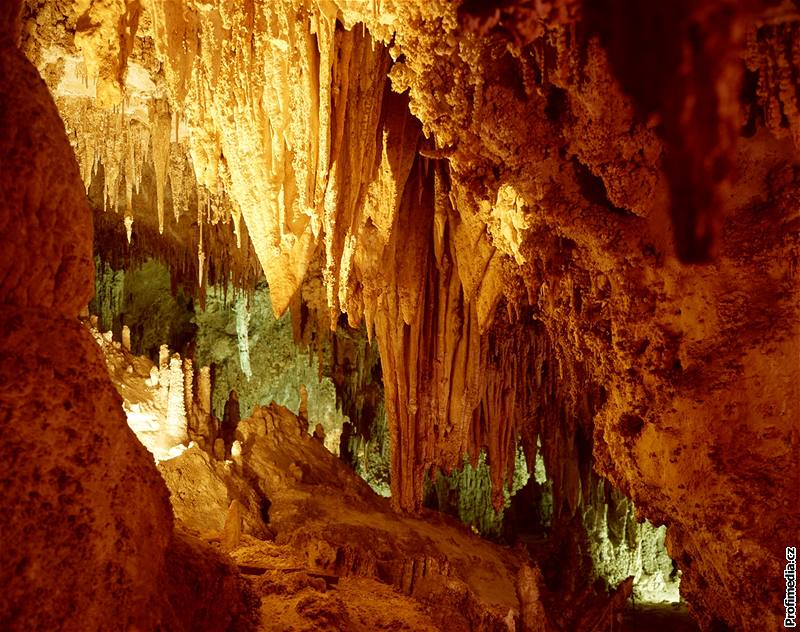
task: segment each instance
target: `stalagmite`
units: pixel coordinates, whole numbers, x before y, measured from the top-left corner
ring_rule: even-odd
[[[191,359],[187,358],[183,360],[183,367],[184,385],[183,389],[184,397],[184,408],[187,412],[193,409],[195,396],[194,391],[194,378],[193,363]]]
[[[148,385],[152,387],[158,387],[160,383],[160,374],[158,368],[154,365],[150,370],[150,375],[148,379]]]
[[[211,369],[207,366],[202,366],[199,373],[198,388],[198,398],[202,411],[207,414],[211,414]]]
[[[163,370],[169,367],[170,361],[170,357],[169,348],[167,344],[162,344],[159,348],[159,368]]]
[[[309,418],[308,413],[308,392],[306,386],[303,384],[301,384],[299,390],[300,401],[298,413],[298,417],[303,420],[307,423]]]
[[[122,330],[122,344],[125,349],[129,351],[131,350],[131,334],[130,329],[127,325],[123,325]]]
[[[167,425],[168,431],[172,439],[179,443],[188,442],[186,412],[184,400],[184,379],[181,358],[176,354],[170,359],[169,368],[169,383],[167,414]]]
[[[220,461],[225,461],[225,446],[224,442],[222,438],[218,438],[214,441],[213,448],[213,454],[214,458]]]
[[[242,533],[242,526],[241,505],[238,500],[233,500],[229,507],[226,515],[223,529],[222,546],[228,550],[232,550],[239,546]]]

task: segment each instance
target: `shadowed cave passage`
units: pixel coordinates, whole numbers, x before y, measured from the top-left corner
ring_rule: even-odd
[[[800,365],[797,54],[800,13],[795,2],[706,0],[658,5],[624,0],[303,2],[9,0],[0,6],[0,454],[3,510],[0,514],[0,628],[11,630],[421,630],[563,632],[629,629],[778,630],[794,621],[790,552],[800,530],[797,504]]]

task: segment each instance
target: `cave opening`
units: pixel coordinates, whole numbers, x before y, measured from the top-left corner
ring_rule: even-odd
[[[800,359],[800,174],[797,72],[800,13],[796,3],[701,1],[654,8],[625,1],[494,2],[145,0],[141,2],[6,0],[0,7],[0,443],[1,474],[0,628],[11,630],[258,630],[592,632],[603,630],[778,630],[795,623]]]

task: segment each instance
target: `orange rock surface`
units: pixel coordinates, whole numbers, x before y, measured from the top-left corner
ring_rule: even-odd
[[[529,2],[323,1],[28,2],[3,4],[0,55],[0,287],[6,364],[30,347],[24,370],[3,366],[4,436],[34,432],[29,422],[56,409],[46,435],[62,427],[97,442],[103,469],[118,449],[113,478],[96,475],[107,490],[132,467],[157,526],[152,548],[120,553],[131,596],[138,578],[155,572],[170,532],[162,485],[122,424],[121,412],[98,414],[114,398],[96,360],[76,357],[86,337],[72,320],[91,295],[91,216],[80,185],[94,195],[94,216],[119,222],[112,251],[138,239],[204,284],[213,265],[216,279],[252,283],[256,259],[266,276],[276,313],[284,313],[312,269],[323,270],[317,309],[335,326],[340,314],[378,338],[392,446],[392,503],[405,512],[420,510],[424,477],[437,467],[447,471],[486,448],[497,502],[512,473],[518,444],[532,464],[538,441],[554,481],[556,512],[567,522],[579,513],[594,475],[605,477],[634,501],[642,517],[669,527],[669,551],[683,572],[682,593],[704,629],[777,630],[782,622],[784,548],[800,536],[797,490],[800,483],[800,238],[797,83],[799,11],[795,3],[766,0],[651,3],[628,0],[560,0]],[[37,490],[36,467],[69,451],[23,463],[15,451],[7,480],[19,502]],[[70,412],[48,390],[75,389],[78,374],[41,381],[45,371],[79,369],[93,384]],[[14,542],[29,528],[16,513],[6,529]],[[42,526],[46,509],[34,505],[30,519]],[[85,506],[112,502],[89,493]],[[59,331],[59,342],[33,341]],[[65,543],[78,533],[64,525]],[[59,112],[76,151],[70,151]]]

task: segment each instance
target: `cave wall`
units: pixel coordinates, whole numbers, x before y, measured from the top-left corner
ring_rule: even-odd
[[[92,294],[92,218],[74,158],[55,105],[43,81],[9,36],[9,23],[0,22],[0,237],[3,244],[0,266],[0,414],[3,510],[0,524],[6,544],[2,551],[0,621],[4,629],[58,628],[67,630],[110,629],[116,626],[154,628],[164,608],[158,586],[165,581],[165,552],[173,528],[166,490],[145,450],[130,432],[96,344],[76,319]]]
[[[148,453],[129,429],[100,350],[77,317],[85,310],[93,291],[92,217],[76,161],[54,101],[37,71],[18,48],[20,2],[4,2],[0,8],[0,240],[0,456],[4,465],[0,481],[3,509],[0,516],[4,545],[0,554],[0,626],[5,630],[55,629],[66,630],[218,630],[245,618],[239,575],[205,545],[174,531],[167,489]]]
[[[531,465],[538,435],[554,485],[554,515],[574,518],[589,494],[593,467],[633,500],[641,517],[669,526],[668,546],[684,572],[682,590],[706,628],[775,629],[780,618],[782,546],[772,533],[796,534],[800,520],[793,498],[797,483],[799,340],[797,172],[793,75],[797,8],[787,3],[711,1],[671,4],[666,9],[624,0],[502,4],[403,2],[276,3],[177,3],[89,4],[81,25],[68,8],[29,6],[24,46],[56,88],[63,74],[42,53],[52,42],[83,58],[100,106],[109,104],[144,69],[169,105],[171,125],[183,131],[197,183],[209,192],[225,191],[218,215],[244,219],[279,314],[289,305],[318,253],[322,251],[325,306],[335,324],[340,311],[378,337],[391,442],[393,499],[399,509],[418,509],[425,476],[433,465],[448,471],[486,447],[496,503],[500,505],[520,440]],[[164,152],[164,122],[147,124],[154,153]],[[85,112],[61,109],[71,128],[81,130]],[[131,188],[137,174],[110,183]],[[94,164],[94,152],[78,151],[85,163]],[[138,147],[127,140],[119,156]]]

